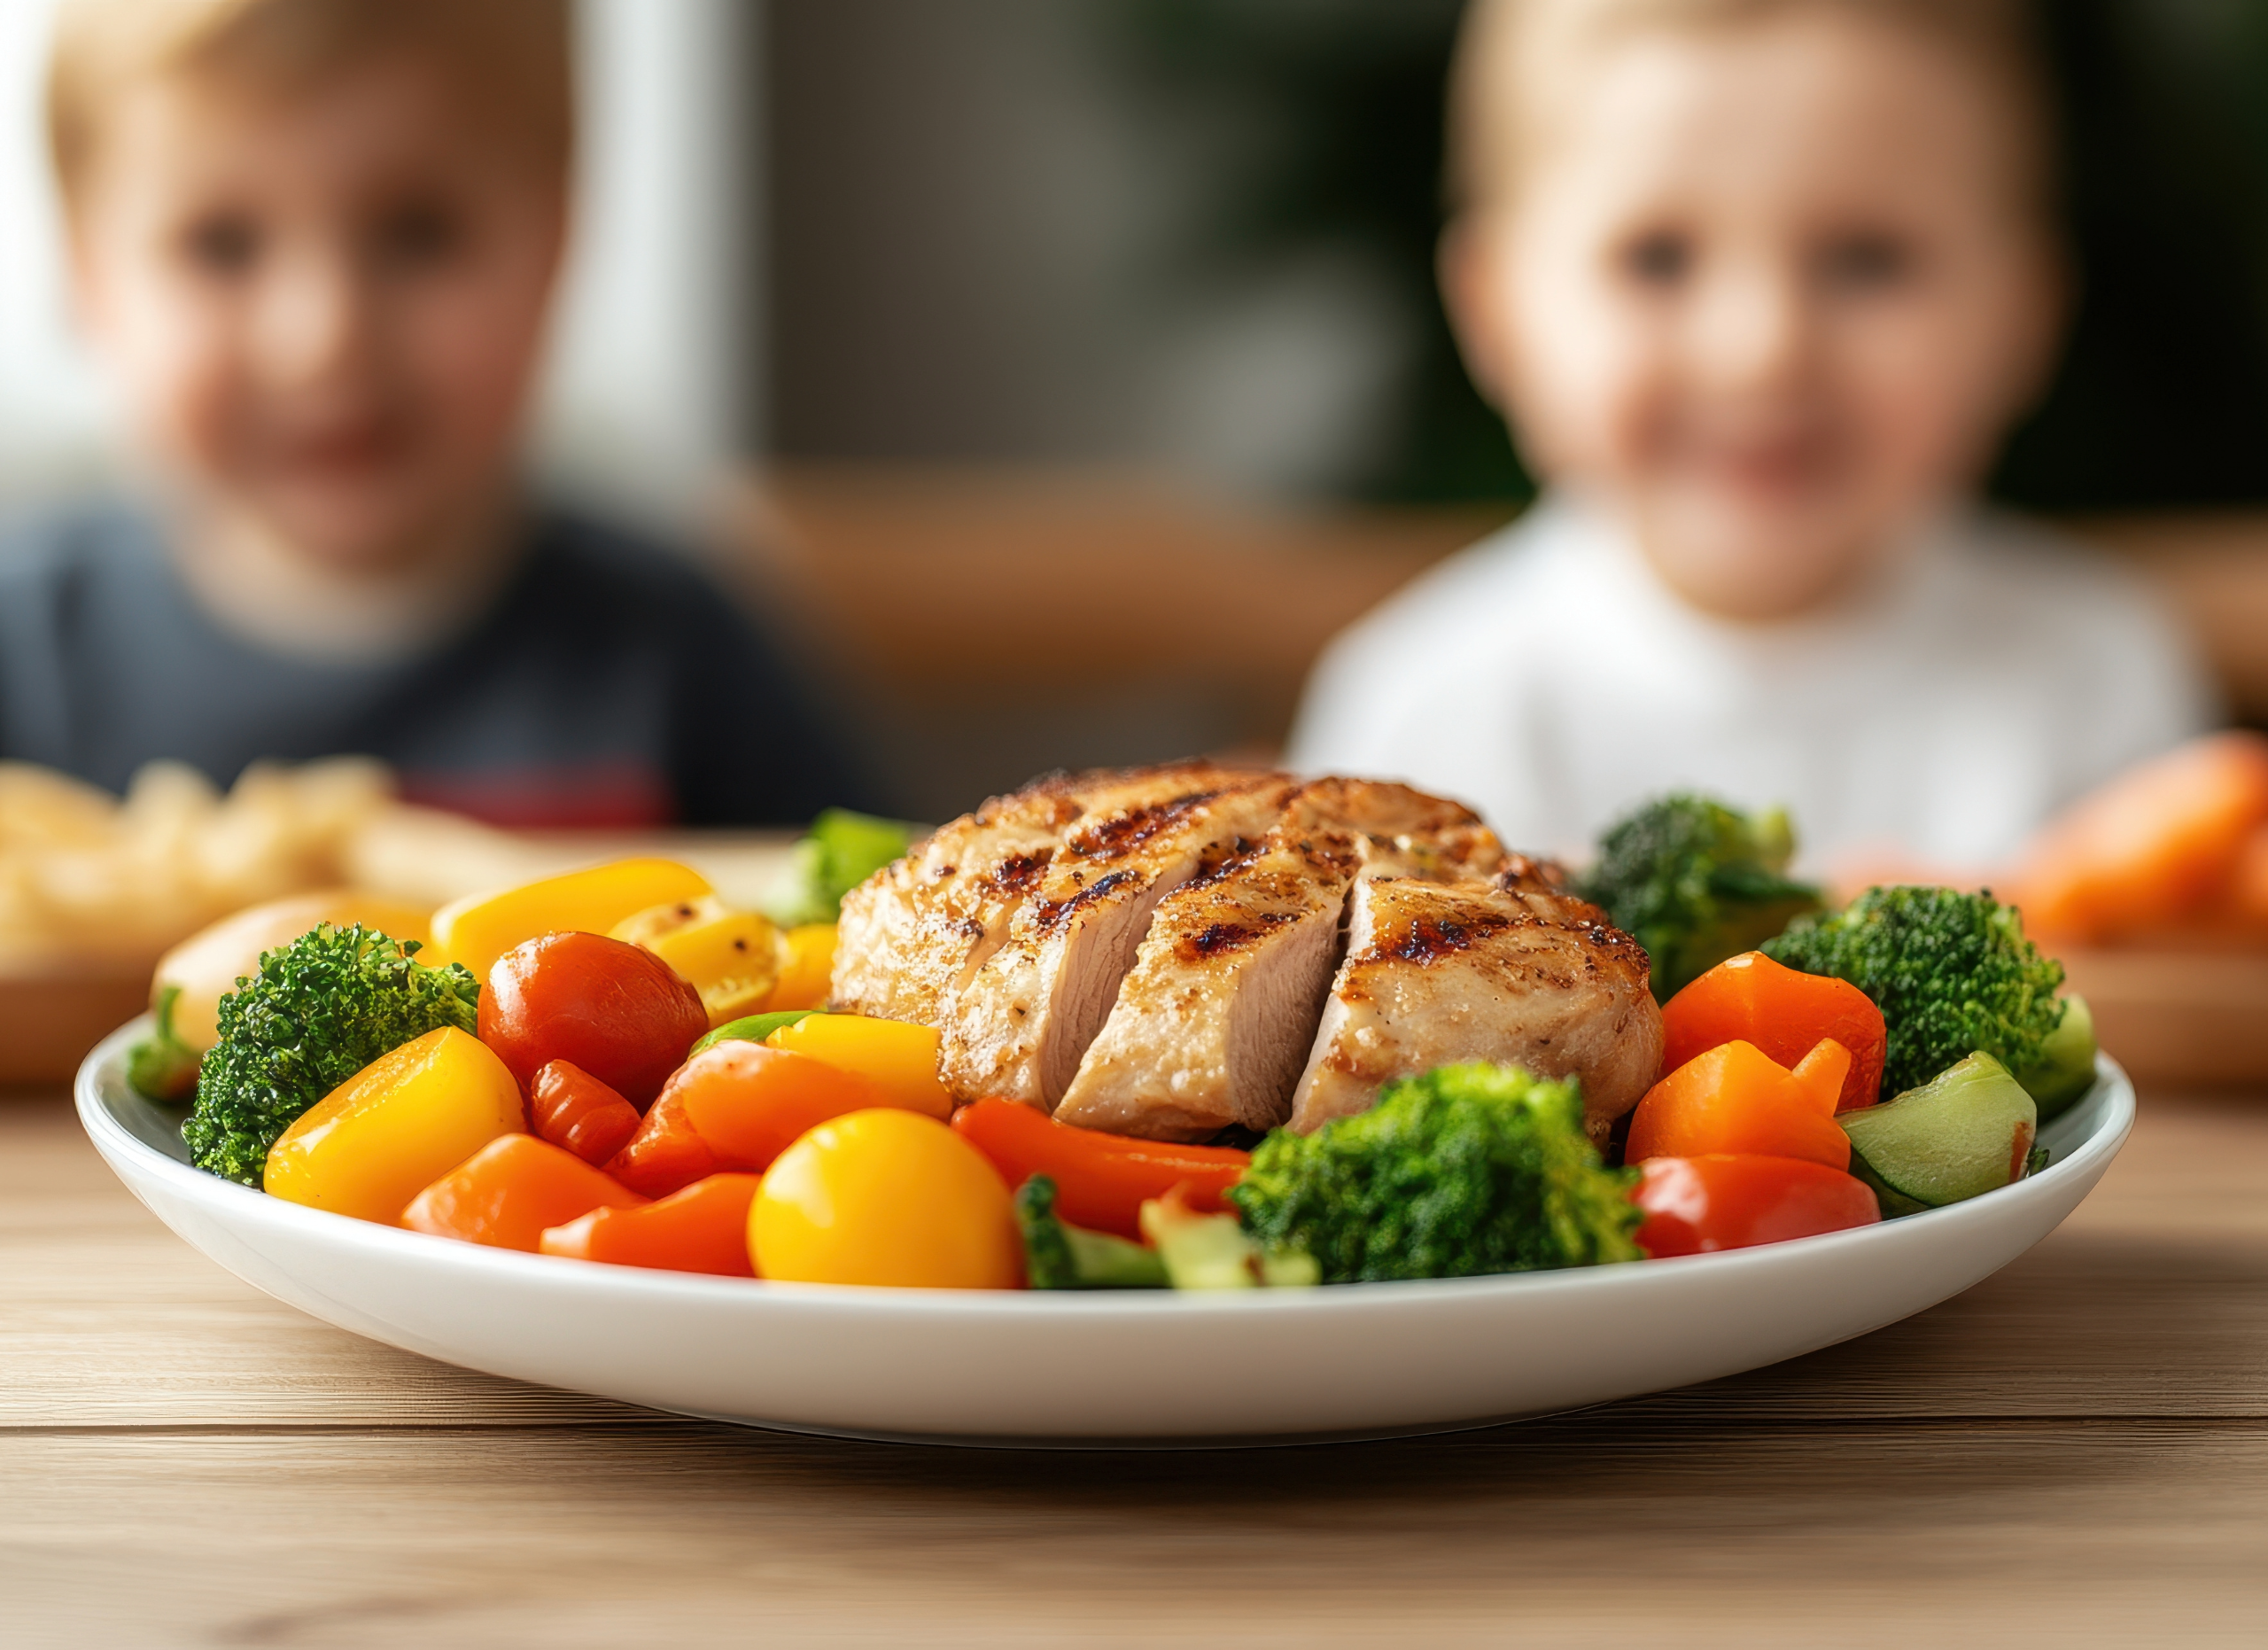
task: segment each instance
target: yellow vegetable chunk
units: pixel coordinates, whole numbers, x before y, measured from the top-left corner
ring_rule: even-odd
[[[175,1036],[198,1053],[209,1052],[216,1040],[219,998],[235,990],[238,979],[256,974],[261,953],[287,945],[325,922],[342,928],[358,922],[402,942],[426,942],[431,913],[400,900],[351,889],[336,889],[288,897],[248,907],[214,923],[174,947],[159,961],[153,977],[151,1000],[154,1008],[168,987],[178,987],[171,1025]],[[418,962],[431,962],[431,954],[420,954]]]
[[[499,1136],[525,1131],[524,1114],[519,1088],[500,1058],[476,1038],[452,1026],[416,1038],[370,1064],[295,1121],[275,1143],[267,1156],[263,1184],[269,1195],[306,1205],[386,1224],[398,1224],[406,1208],[421,1191]]]
[[[711,1029],[764,1009],[771,998],[781,964],[781,938],[773,922],[757,913],[733,910],[714,896],[649,907],[617,924],[610,937],[649,949],[698,990]]]
[[[942,1120],[949,1118],[955,1102],[937,1077],[942,1036],[934,1027],[851,1015],[816,1015],[772,1032],[765,1040],[766,1045],[811,1057],[868,1079],[882,1091],[890,1104]]]
[[[711,886],[699,874],[677,862],[657,859],[626,859],[492,893],[466,897],[434,914],[432,928],[437,948],[450,961],[463,964],[484,984],[496,959],[524,941],[554,931],[586,931],[604,936],[630,916],[652,907],[701,899],[711,893]]]
[[[750,1210],[750,1255],[758,1276],[774,1280],[927,1288],[1014,1288],[1021,1284],[1021,1249],[1008,1188],[986,1158],[942,1123],[903,1110],[869,1109],[822,1123],[803,1134],[766,1170]]]
[[[779,977],[765,1009],[772,1011],[823,1008],[828,1000],[837,936],[835,923],[816,923],[793,926],[782,936],[783,953]]]

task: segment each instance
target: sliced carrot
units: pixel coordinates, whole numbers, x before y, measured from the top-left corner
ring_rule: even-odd
[[[2039,938],[2068,942],[2095,942],[2179,927],[2231,887],[2248,840],[2268,821],[2268,737],[2240,730],[2204,738],[2128,772],[2075,806],[2036,838],[2016,878],[2015,891],[2029,930]]]
[[[540,1249],[546,1254],[618,1265],[741,1277],[754,1277],[748,1235],[749,1210],[762,1177],[749,1173],[723,1172],[710,1175],[661,1200],[632,1208],[602,1208],[541,1233]]]
[[[1223,1209],[1223,1195],[1249,1168],[1250,1154],[1232,1148],[1161,1142],[1088,1130],[1053,1121],[1031,1106],[1004,1099],[984,1099],[961,1108],[952,1116],[952,1127],[988,1158],[1012,1188],[1042,1173],[1057,1183],[1057,1212],[1070,1224],[1139,1240],[1139,1207],[1182,1186],[1190,1206],[1208,1213]]]
[[[1857,986],[1836,977],[1805,974],[1753,951],[1728,960],[1697,978],[1674,995],[1663,1009],[1665,1047],[1661,1072],[1673,1072],[1710,1048],[1736,1040],[1750,1042],[1782,1065],[1793,1065],[1824,1039],[1842,1045],[1851,1058],[1837,1109],[1854,1110],[1877,1102],[1886,1047],[1886,1026],[1879,1008]]]
[[[1635,1111],[1626,1149],[1626,1161],[1732,1154],[1798,1158],[1845,1170],[1850,1157],[1850,1140],[1834,1117],[1849,1062],[1848,1051],[1823,1041],[1792,1072],[1747,1041],[1736,1040],[1709,1049],[1656,1084]]]
[[[718,1044],[687,1062],[672,1078],[631,1140],[606,1166],[624,1184],[653,1197],[667,1195],[714,1171],[759,1172],[807,1130],[835,1117],[889,1102],[867,1079],[811,1057],[757,1044],[737,1041]]]
[[[631,1208],[648,1201],[566,1150],[530,1135],[514,1134],[499,1138],[419,1193],[404,1211],[400,1224],[416,1231],[485,1245],[536,1252],[542,1233],[599,1207]]]

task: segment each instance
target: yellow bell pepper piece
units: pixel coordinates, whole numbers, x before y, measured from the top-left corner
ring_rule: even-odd
[[[792,926],[782,937],[782,956],[778,980],[765,1008],[770,1011],[824,1008],[828,1000],[838,928],[831,922]]]
[[[393,1225],[416,1195],[496,1137],[524,1131],[524,1113],[517,1085],[499,1057],[472,1035],[449,1026],[426,1034],[374,1062],[295,1121],[275,1143],[267,1156],[263,1184],[270,1195],[308,1206]]]
[[[950,1117],[955,1101],[936,1077],[942,1038],[934,1027],[850,1015],[815,1015],[772,1032],[765,1040],[767,1046],[805,1055],[869,1079],[887,1099],[887,1104],[943,1120]]]
[[[682,864],[659,859],[626,859],[496,892],[466,897],[436,912],[431,924],[436,947],[448,961],[462,964],[484,983],[495,960],[525,940],[553,931],[586,931],[605,936],[625,919],[650,907],[702,899],[713,891],[704,878]]]
[[[781,942],[776,926],[761,914],[733,910],[714,896],[654,907],[628,917],[613,930],[610,937],[648,948],[698,990],[712,1029],[765,1008],[772,994],[780,969]]]

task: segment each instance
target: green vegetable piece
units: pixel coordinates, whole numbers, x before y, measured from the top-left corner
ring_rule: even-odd
[[[202,1055],[177,1036],[172,1022],[181,987],[169,985],[161,993],[154,1015],[153,1033],[129,1047],[126,1073],[132,1088],[149,1099],[176,1103],[189,1100],[195,1091]]]
[[[695,1042],[687,1055],[688,1059],[724,1042],[735,1041],[761,1042],[773,1031],[814,1015],[827,1012],[819,1009],[799,1009],[767,1013],[742,1017],[714,1029]]]
[[[426,969],[409,961],[418,948],[359,924],[343,928],[325,924],[260,958],[258,974],[220,1000],[217,1044],[203,1062],[193,1109],[182,1132],[196,1166],[250,1187],[260,1187],[268,1149],[291,1122],[378,1057],[428,1032],[449,1026],[477,1034],[478,981],[462,964]]]
[[[2039,1120],[2043,1123],[2065,1111],[2093,1087],[2098,1045],[2090,1007],[2083,997],[2064,998],[2062,1017],[2043,1043],[2039,1060],[2018,1071],[2017,1078],[2039,1106]]]
[[[843,896],[877,871],[904,855],[927,828],[839,809],[821,813],[796,847],[788,874],[767,904],[766,914],[782,926],[835,922]]]
[[[1241,1290],[1262,1287],[1262,1249],[1232,1214],[1209,1214],[1191,1210],[1174,1198],[1161,1198],[1144,1202],[1140,1217],[1143,1232],[1155,1248],[1174,1289],[1190,1291]],[[1315,1282],[1310,1275],[1301,1281]]]
[[[1015,1209],[1025,1247],[1028,1286],[1037,1289],[1162,1288],[1169,1287],[1168,1269],[1157,1251],[1113,1234],[1094,1232],[1066,1223],[1054,1213],[1058,1190],[1052,1178],[1042,1175],[1029,1179],[1016,1194]]]
[[[1717,963],[1757,947],[1798,916],[1823,909],[1819,890],[1784,875],[1796,848],[1793,832],[1784,809],[1748,815],[1707,798],[1679,793],[1651,803],[1613,826],[1601,840],[1601,857],[1578,890],[1646,948],[1652,963],[1651,985],[1661,1002]]]
[[[1247,1228],[1264,1248],[1312,1255],[1324,1282],[1452,1277],[1639,1260],[1633,1234],[1642,1217],[1627,1197],[1636,1172],[1606,1169],[1583,1132],[1581,1101],[1573,1081],[1547,1081],[1513,1066],[1472,1063],[1443,1067],[1387,1085],[1371,1111],[1334,1121],[1304,1138],[1279,1129],[1259,1143],[1246,1177],[1227,1194]]]
[[[2000,1062],[1980,1052],[1964,1058],[1926,1085],[1882,1104],[1845,1114],[1837,1118],[1852,1144],[1852,1171],[1876,1189],[1885,1217],[1957,1202],[2012,1183],[2028,1172],[2038,1116],[2032,1099]]]
[[[1971,893],[1942,887],[1899,886],[1870,888],[1839,915],[1803,919],[1760,948],[1775,960],[1804,972],[1837,976],[1860,987],[1883,1011],[1888,1030],[1884,1088],[1892,1094],[1921,1086],[1973,1051],[1989,1053],[2013,1072],[2033,1069],[2066,1010],[2056,994],[2065,977],[2061,964],[2047,957],[2024,936],[2020,913],[1983,891]]]

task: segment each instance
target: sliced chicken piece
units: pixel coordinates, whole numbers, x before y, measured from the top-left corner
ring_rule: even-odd
[[[843,903],[829,1000],[842,1012],[941,1026],[945,1003],[1005,936],[1009,920],[1038,882],[1084,808],[1064,787],[1045,784],[989,801],[975,813],[952,821],[846,896]]]
[[[1135,773],[1079,797],[1084,811],[1008,922],[1003,939],[942,1006],[941,1078],[960,1098],[1006,1096],[1053,1110],[1107,1019],[1158,902],[1240,838],[1259,839],[1276,823],[1294,785],[1285,777],[1190,765]]]
[[[1550,880],[1535,862],[1518,860],[1500,878],[1448,883],[1402,877],[1363,879],[1351,893],[1348,953],[1333,982],[1312,1050],[1294,1096],[1290,1126],[1303,1132],[1371,1107],[1383,1082],[1449,1062],[1480,1060],[1515,1062],[1541,1076],[1581,1079],[1588,1133],[1603,1145],[1615,1120],[1636,1104],[1655,1076],[1663,1047],[1661,1016],[1649,989],[1649,962],[1642,946],[1610,924],[1597,907],[1550,889]]]
[[[1296,823],[1293,815],[1260,842],[1232,852],[1161,900],[1115,1007],[1055,1114],[1059,1120],[1101,1130],[1161,1140],[1202,1140],[1231,1123],[1262,1131],[1284,1122],[1336,963],[1342,906],[1363,861],[1357,837]]]
[[[1506,859],[1500,842],[1472,811],[1461,805],[1396,783],[1332,777],[1317,780],[1303,786],[1288,808],[1287,816],[1355,835],[1362,844],[1364,876],[1399,876],[1447,881],[1495,874]]]

